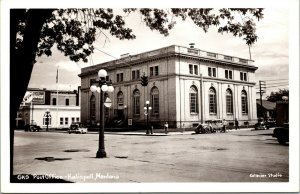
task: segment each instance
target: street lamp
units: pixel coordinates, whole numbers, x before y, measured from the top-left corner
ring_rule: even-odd
[[[100,93],[100,120],[99,135],[99,139],[98,150],[96,154],[96,158],[102,158],[106,157],[106,155],[104,143],[104,99],[104,92],[112,92],[114,91],[114,87],[112,85],[111,79],[110,81],[106,81],[107,72],[103,69],[100,69],[98,73],[99,81],[96,81],[90,88],[91,91]]]
[[[46,127],[47,125],[46,131],[48,131],[49,120],[49,116],[50,112],[48,108],[45,113],[46,113],[46,117],[45,115],[46,119],[46,123],[45,121]]]
[[[147,129],[146,134],[149,134],[149,122],[148,124],[149,116],[149,110],[153,109],[152,108],[150,105],[150,103],[147,99],[146,104],[146,106],[144,108],[145,112],[144,113],[147,117]],[[151,130],[151,135],[153,133]]]

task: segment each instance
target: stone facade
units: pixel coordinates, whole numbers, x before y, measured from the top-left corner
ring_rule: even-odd
[[[92,80],[97,80],[97,72],[102,68],[107,70],[109,77],[112,81],[115,91],[107,96],[112,100],[112,105],[110,109],[106,110],[106,122],[117,117],[125,120],[132,119],[134,127],[145,123],[144,106],[148,99],[152,108],[149,118],[150,123],[156,127],[161,126],[167,121],[170,127],[190,127],[197,123],[205,122],[206,120],[217,119],[224,119],[230,122],[237,118],[241,123],[246,122],[253,123],[257,121],[256,106],[255,77],[255,70],[258,68],[253,65],[253,61],[225,55],[203,51],[198,49],[173,45],[168,47],[131,56],[129,55],[116,60],[85,68],[83,68],[80,75],[81,79],[81,118],[83,122],[98,123],[100,118],[99,107],[100,97],[98,93],[93,94],[90,90]],[[139,77],[144,74],[149,77],[149,82],[147,87],[141,86]],[[91,119],[91,111],[95,111],[95,116]]]

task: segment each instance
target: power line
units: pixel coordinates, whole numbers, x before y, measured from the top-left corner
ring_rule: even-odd
[[[108,53],[101,50],[96,47],[94,47],[95,49],[111,57],[113,57],[113,58],[118,60],[119,58],[116,57]],[[122,61],[121,63],[128,65],[130,68],[131,65],[126,62]]]
[[[283,85],[289,86],[289,84],[282,83],[282,84],[268,85],[267,84],[267,88],[272,87],[281,86],[285,86]]]
[[[278,87],[287,86],[288,88],[288,85],[279,85],[275,86],[267,87],[269,88],[274,88]]]
[[[113,59],[118,59],[118,58],[105,52],[101,50],[96,47],[94,47],[95,49],[109,56],[115,58]]]
[[[273,81],[286,80],[290,80],[288,79],[277,79],[273,80],[265,80],[263,81],[269,82]]]

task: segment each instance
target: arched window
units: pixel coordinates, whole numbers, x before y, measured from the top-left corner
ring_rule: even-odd
[[[152,106],[152,113],[155,114],[159,114],[159,91],[157,87],[153,87],[151,91],[151,102],[150,106]]]
[[[96,120],[96,99],[94,95],[92,95],[90,99],[90,120],[96,121],[94,120]]]
[[[242,110],[242,114],[248,114],[248,105],[247,98],[247,94],[245,90],[244,89],[241,93],[241,100]]]
[[[209,113],[212,114],[216,114],[217,112],[216,92],[214,88],[212,86],[209,90]]]
[[[43,125],[46,126],[47,124],[46,120],[47,122],[47,113],[45,113],[43,117]],[[51,126],[52,122],[52,118],[50,113],[48,113],[48,125]]]
[[[118,91],[117,98],[117,102],[118,106],[123,106],[124,98],[123,92],[121,90],[119,93]]]
[[[196,87],[195,86],[191,86],[190,89],[189,93],[190,99],[190,113],[198,113],[198,92]]]
[[[139,115],[140,113],[140,94],[139,90],[134,90],[133,95],[133,111],[134,115]]]
[[[226,113],[229,114],[233,114],[233,102],[232,91],[229,89],[227,89],[226,92]]]

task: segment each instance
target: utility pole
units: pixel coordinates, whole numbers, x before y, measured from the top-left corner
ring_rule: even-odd
[[[262,101],[263,92],[264,94],[266,91],[266,82],[265,81],[261,81],[260,79],[259,84],[259,88],[260,98],[260,102],[261,108],[260,106],[262,117],[264,116],[263,112]]]

